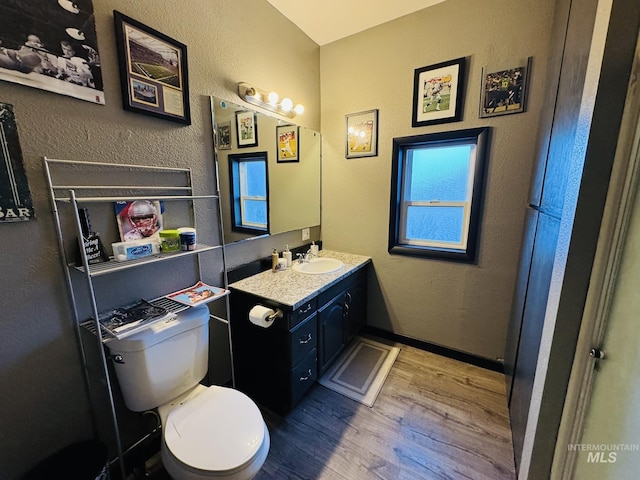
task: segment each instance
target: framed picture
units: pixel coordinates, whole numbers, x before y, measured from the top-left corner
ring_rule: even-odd
[[[372,110],[346,115],[346,158],[355,158],[362,157],[377,156],[378,132],[378,108]]]
[[[277,163],[286,162],[299,162],[299,130],[298,126],[292,125],[279,125],[276,127],[277,147]]]
[[[482,118],[524,112],[526,105],[526,98],[528,82],[528,76],[532,60],[532,57],[528,57],[527,64],[502,70],[483,67],[482,72],[481,97],[480,104],[479,117]]]
[[[257,127],[257,118],[254,111],[239,111],[235,113],[236,117],[236,124],[237,142],[238,148],[241,148],[258,146]]]
[[[32,0],[19,2],[11,1],[0,1],[0,80],[11,82],[102,105],[105,101],[99,48],[97,40],[93,2],[89,0],[74,2],[65,0],[41,2]]]
[[[460,121],[462,109],[466,58],[457,59],[416,69],[414,76],[413,111],[412,126],[415,127]]]
[[[125,110],[141,113],[187,125],[191,125],[188,85],[187,50],[185,45],[117,11],[113,11],[117,43],[123,104]]]
[[[229,150],[232,148],[231,143],[231,122],[223,122],[218,125],[217,131],[218,135],[218,149],[223,150]]]

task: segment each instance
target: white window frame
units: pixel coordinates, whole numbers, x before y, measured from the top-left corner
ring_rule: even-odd
[[[246,167],[249,162],[258,161],[264,161],[262,160],[241,160],[239,163],[240,187],[240,202],[241,206],[240,210],[241,222],[241,226],[245,227],[254,228],[267,229],[267,222],[261,223],[248,221],[245,216],[247,202],[252,201],[260,201],[264,202],[268,216],[268,209],[267,196],[251,196],[246,194],[248,189],[247,184],[247,180]],[[266,166],[266,158],[264,162]]]
[[[266,151],[238,154],[231,154],[228,156],[230,189],[229,200],[231,208],[231,227],[232,231],[245,233],[255,235],[269,234],[269,197],[268,154]],[[247,178],[246,165],[250,162],[255,162],[257,161],[264,162],[266,170],[266,196],[253,196],[247,195]],[[245,214],[247,203],[252,200],[257,200],[266,202],[266,223],[248,221]]]
[[[489,127],[398,138],[394,139],[389,238],[389,253],[435,257],[471,262],[475,261],[480,205],[483,194],[485,153],[489,134]],[[428,199],[417,201],[405,200],[409,195],[408,189],[411,183],[413,152],[424,149],[460,145],[470,146],[465,201],[451,201],[447,199]],[[407,219],[409,207],[439,208],[444,207],[463,207],[463,218],[459,242],[446,242],[434,240],[407,238]]]
[[[434,199],[423,201],[406,201],[413,171],[413,155],[407,155],[407,153],[427,148],[442,148],[442,145],[423,146],[408,148],[400,161],[404,162],[403,169],[400,221],[400,233],[399,237],[402,244],[439,248],[450,248],[463,250],[467,248],[471,210],[476,154],[477,150],[475,142],[460,142],[455,145],[467,145],[471,146],[467,167],[468,172],[465,201],[453,201]],[[416,207],[436,208],[441,207],[463,207],[463,218],[460,242],[440,242],[433,240],[420,240],[408,238],[406,232],[408,211],[411,206]]]

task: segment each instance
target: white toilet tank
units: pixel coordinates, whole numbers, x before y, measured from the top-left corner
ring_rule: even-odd
[[[187,309],[177,314],[177,319],[166,322],[159,322],[140,332],[120,340],[111,340],[106,344],[112,355],[122,355],[122,363],[114,362],[115,371],[127,408],[133,411],[143,411],[155,408],[182,394],[200,382],[207,373],[208,365],[209,331],[209,308],[205,305]]]

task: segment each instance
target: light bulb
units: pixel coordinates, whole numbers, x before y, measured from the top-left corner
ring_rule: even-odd
[[[277,104],[279,97],[277,93],[275,92],[270,92],[268,95],[268,100],[270,104],[275,105]]]
[[[297,115],[301,115],[304,111],[304,107],[302,104],[298,104],[294,107],[294,111]]]
[[[281,105],[280,105],[283,110],[287,112],[291,111],[293,107],[293,101],[289,98],[284,98],[281,103]]]

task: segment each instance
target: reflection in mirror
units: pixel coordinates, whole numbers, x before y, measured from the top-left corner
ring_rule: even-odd
[[[282,233],[320,225],[320,196],[321,138],[319,133],[255,111],[252,123],[250,115],[236,115],[236,112],[251,112],[249,108],[211,97],[212,115],[215,134],[216,167],[218,172],[224,230],[226,244],[261,235]],[[261,160],[264,168],[258,165]],[[293,128],[282,128],[288,125]]]

